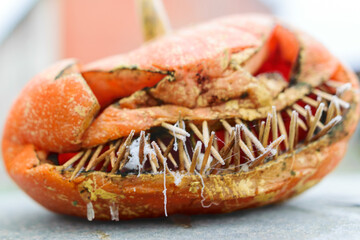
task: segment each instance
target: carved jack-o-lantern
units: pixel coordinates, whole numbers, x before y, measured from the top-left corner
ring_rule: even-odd
[[[278,202],[300,193],[318,182],[335,167],[345,153],[347,143],[357,124],[359,112],[358,82],[353,72],[347,69],[319,43],[303,32],[289,29],[271,17],[260,15],[241,15],[219,19],[157,39],[128,54],[116,56],[83,66],[71,60],[65,60],[36,76],[27,84],[14,104],[7,119],[3,140],[3,156],[9,174],[22,189],[43,206],[55,212],[97,219],[126,219],[142,217],[154,217],[178,213],[193,214],[226,212]]]

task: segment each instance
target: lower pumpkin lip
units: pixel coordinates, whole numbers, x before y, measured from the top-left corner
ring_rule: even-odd
[[[134,174],[155,174],[163,172],[164,166],[164,159],[168,159],[166,168],[170,171],[176,171],[192,173],[196,172],[207,175],[230,173],[242,171],[248,171],[275,159],[279,156],[294,151],[300,146],[316,140],[326,134],[337,124],[341,121],[341,115],[345,114],[347,106],[343,100],[318,89],[314,89],[313,93],[283,111],[277,113],[274,107],[273,112],[268,114],[268,118],[244,123],[239,119],[222,119],[209,122],[202,122],[202,131],[199,130],[199,125],[191,122],[185,122],[180,119],[174,126],[164,122],[161,127],[153,128],[146,132],[151,135],[145,145],[153,152],[148,152],[142,164],[137,163],[135,169],[130,168],[129,156],[135,158],[130,152],[131,144],[135,143],[133,131],[127,138],[120,139],[77,153],[73,153],[71,157],[60,163],[58,168],[73,173],[69,179],[73,179],[84,171],[100,171],[110,174],[119,174],[123,175]],[[209,141],[211,129],[217,131],[211,148],[207,148],[205,143]],[[142,131],[137,137],[138,143],[141,138],[145,139],[145,132]],[[196,141],[205,146],[196,149]],[[174,143],[178,145],[180,151],[174,151]],[[207,163],[202,165],[204,154]],[[238,133],[232,133],[233,129],[237,129]],[[187,143],[183,143],[187,138],[191,138]],[[227,135],[226,140],[220,135]],[[230,146],[230,151],[223,150]],[[234,151],[239,152],[239,159]],[[194,160],[195,152],[198,156]],[[187,126],[182,128],[181,123]],[[199,155],[201,148],[203,153]],[[191,134],[186,131],[191,130]],[[318,107],[314,108],[316,103]],[[274,126],[277,130],[273,130]]]

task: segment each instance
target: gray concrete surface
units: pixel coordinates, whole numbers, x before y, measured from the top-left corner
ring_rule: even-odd
[[[36,240],[47,239],[99,239],[103,240],[118,239],[244,239],[360,239],[360,174],[332,174],[319,184],[302,195],[283,204],[219,215],[192,216],[181,221],[176,218],[144,219],[140,220],[113,222],[103,222],[99,221],[89,222],[87,220],[54,214],[44,209],[18,190],[0,190],[0,239],[32,239]]]

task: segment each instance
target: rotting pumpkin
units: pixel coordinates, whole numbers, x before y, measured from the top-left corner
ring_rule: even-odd
[[[282,201],[300,193],[317,183],[334,168],[344,155],[347,143],[357,124],[359,113],[358,81],[354,73],[346,68],[319,43],[303,32],[285,27],[273,17],[262,15],[240,15],[219,19],[157,39],[128,54],[115,56],[84,66],[73,60],[65,60],[34,77],[25,87],[11,109],[5,127],[2,149],[7,172],[23,190],[43,206],[55,212],[83,217],[114,220],[144,217],[156,217],[178,213],[193,214],[228,212]]]

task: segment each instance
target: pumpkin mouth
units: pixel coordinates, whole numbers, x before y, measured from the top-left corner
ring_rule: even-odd
[[[278,112],[274,106],[266,118],[247,121],[237,118],[219,119],[199,121],[193,121],[183,120],[179,115],[179,120],[174,124],[162,122],[161,126],[153,127],[136,135],[133,130],[128,136],[105,143],[92,148],[88,148],[76,153],[50,154],[46,157],[65,174],[70,175],[70,181],[80,174],[86,174],[90,172],[103,172],[113,176],[119,175],[124,176],[130,174],[158,174],[166,170],[173,173],[203,174],[222,174],[237,173],[243,171],[250,171],[256,167],[275,160],[280,156],[288,153],[317,140],[330,132],[333,127],[340,123],[350,104],[344,100],[345,92],[351,88],[351,84],[328,80],[288,107]]]

